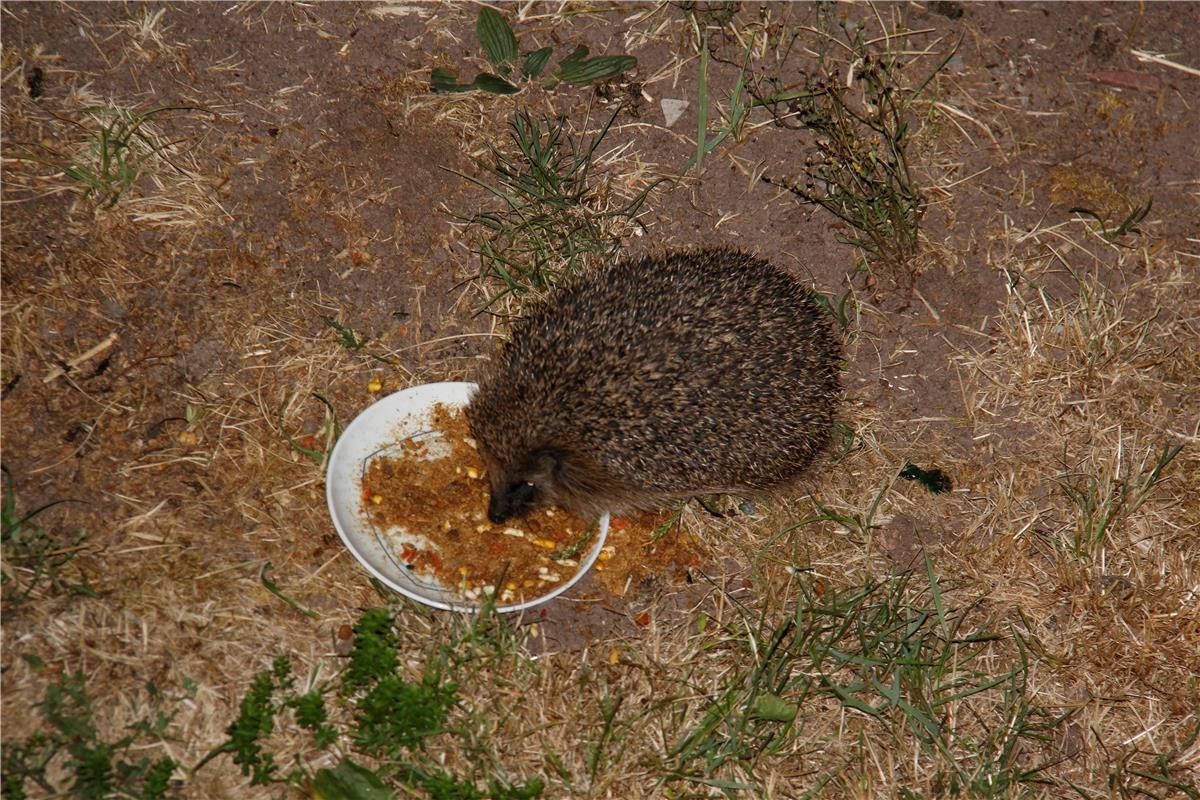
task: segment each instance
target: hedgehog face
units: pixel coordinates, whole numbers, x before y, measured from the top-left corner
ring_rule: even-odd
[[[552,487],[555,473],[559,462],[557,456],[550,450],[539,450],[526,459],[519,469],[508,469],[487,459],[491,486],[488,516],[491,523],[500,524],[512,517],[522,515],[554,494]]]

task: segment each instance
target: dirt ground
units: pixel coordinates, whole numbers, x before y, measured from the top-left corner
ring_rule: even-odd
[[[664,176],[623,238],[625,254],[685,245],[735,244],[807,276],[820,293],[850,296],[844,417],[854,444],[815,469],[803,493],[715,517],[692,505],[683,518],[700,566],[673,568],[658,557],[623,585],[591,578],[519,625],[539,666],[537,711],[564,769],[546,768],[538,747],[508,744],[498,752],[513,774],[549,774],[545,797],[719,796],[719,785],[687,784],[668,796],[656,771],[737,657],[697,646],[697,613],[721,622],[770,616],[787,602],[801,573],[834,587],[935,562],[948,596],[1023,636],[1031,659],[1030,697],[1067,718],[1023,757],[1053,764],[1039,778],[995,796],[1197,797],[1200,751],[1200,171],[1200,3],[917,3],[837,6],[836,15],[880,35],[902,29],[913,80],[959,43],[955,54],[913,108],[912,170],[925,202],[920,251],[901,267],[860,266],[845,224],[761,178],[794,179],[813,142],[761,110],[690,173],[698,120],[696,16],[709,46],[710,124],[720,122],[752,36],[754,73],[795,83],[804,58],[780,62],[778,42],[790,31],[817,37],[818,7],[804,4],[499,5],[523,43],[636,55],[638,68],[615,84],[528,89],[514,96],[431,94],[430,68],[481,69],[473,5],[22,3],[3,4],[3,460],[21,511],[66,498],[36,519],[63,542],[87,536],[60,579],[3,608],[3,733],[6,744],[39,729],[38,698],[58,673],[84,673],[101,727],[120,735],[148,681],[169,692],[193,685],[158,748],[191,766],[221,742],[253,675],[283,651],[310,669],[336,670],[338,631],[383,598],[337,539],[324,504],[322,471],[286,438],[321,445],[327,400],[343,425],[383,393],[430,381],[468,379],[504,330],[497,317],[475,313],[487,299],[466,218],[495,200],[457,173],[482,177],[489,146],[504,146],[515,107],[565,116],[573,133],[592,136],[620,108],[597,156],[596,183],[608,197],[627,198]],[[916,755],[852,713],[813,703],[793,748],[755,765],[758,796],[861,797],[948,794]],[[55,154],[86,154],[98,106],[143,111],[168,106],[142,129],[164,148],[109,208],[54,165]],[[690,698],[668,714],[628,717],[619,754],[588,768],[585,743],[601,723],[600,691],[624,693],[626,716],[686,671]],[[174,775],[183,797],[281,797],[284,789],[253,787],[227,757]],[[448,625],[438,614],[398,605],[411,653]],[[938,496],[896,475],[907,462],[946,469],[954,491]],[[1056,545],[1094,527],[1097,509],[1112,511],[1103,546],[1080,558]],[[1085,207],[1114,227],[1152,197],[1154,205],[1135,230],[1109,241]],[[813,521],[814,499],[866,524]],[[366,346],[347,349],[327,319],[352,329]],[[1158,479],[1148,479],[1160,451],[1183,446]],[[287,606],[261,579],[269,578],[316,617]],[[6,550],[5,578],[31,576]],[[689,102],[668,126],[662,100]]]

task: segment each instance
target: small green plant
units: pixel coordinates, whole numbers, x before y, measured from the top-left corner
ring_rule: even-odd
[[[191,106],[162,106],[142,112],[99,106],[82,109],[87,121],[66,120],[86,134],[89,143],[85,151],[77,155],[54,152],[49,156],[26,155],[21,158],[54,167],[83,186],[85,198],[91,198],[97,208],[111,208],[129,190],[152,160],[174,143],[157,143],[142,130],[147,123],[168,112],[196,110]]]
[[[324,418],[319,436],[323,449],[318,449],[318,435],[308,435],[298,441],[283,429],[283,435],[293,450],[312,461],[323,470],[326,468],[332,448],[341,434],[340,423],[335,409],[330,401],[318,392],[312,391],[309,395],[318,400],[324,407]],[[284,423],[284,409],[294,399],[294,395],[289,395],[281,406],[278,415],[280,420],[281,430]]]
[[[473,248],[481,260],[480,279],[487,285],[500,287],[490,294],[485,311],[505,296],[544,292],[582,270],[589,263],[610,258],[620,250],[619,225],[633,221],[650,191],[659,184],[656,180],[623,205],[608,207],[605,192],[596,186],[591,173],[596,151],[616,118],[614,114],[591,140],[578,145],[565,133],[565,121],[538,120],[523,109],[516,110],[511,129],[512,153],[493,148],[493,163],[488,168],[494,184],[456,173],[488,191],[502,203],[498,210],[460,218],[474,233]]]
[[[709,102],[708,79],[708,64],[710,56],[707,42],[693,14],[692,21],[695,34],[699,45],[698,100],[698,127],[696,152],[688,163],[688,168],[695,166],[698,178],[703,159],[730,136],[738,137],[754,105],[749,101],[745,86],[745,78],[754,42],[752,37],[745,50],[742,66],[729,99],[729,109],[721,126],[710,139],[708,133]]]
[[[814,293],[813,298],[838,324],[843,332],[849,332],[856,316],[859,304],[851,287],[838,298],[831,294]]]
[[[365,341],[358,338],[354,330],[337,322],[337,321],[329,317],[321,317],[322,321],[330,328],[338,334],[339,340],[343,347],[349,350],[359,350],[365,345]]]
[[[400,643],[394,629],[392,613],[385,609],[366,610],[354,627],[354,642],[344,668],[334,681],[315,682],[303,692],[297,688],[288,656],[278,656],[270,669],[258,674],[240,705],[238,717],[226,728],[227,739],[195,766],[197,770],[216,757],[228,753],[254,785],[285,784],[329,800],[345,798],[394,798],[393,786],[405,796],[471,800],[520,800],[540,797],[545,782],[536,777],[517,784],[488,771],[481,778],[488,788],[480,789],[478,780],[454,775],[440,766],[432,742],[444,743],[446,737],[465,739],[476,725],[450,726],[450,713],[468,711],[460,708],[457,685],[448,675],[484,661],[478,649],[502,645],[489,630],[496,620],[487,609],[470,629],[429,658],[420,681],[407,678],[397,652]],[[312,771],[299,757],[285,773],[269,748],[271,736],[284,726],[293,724],[311,734],[314,748],[338,751],[342,756],[335,768]],[[332,723],[326,702],[338,703],[351,721]],[[372,771],[356,762],[352,756],[361,754],[381,765]],[[481,743],[467,740],[463,745],[477,751]]]
[[[503,16],[493,9],[483,6],[478,16],[476,29],[483,54],[499,74],[480,72],[470,84],[459,84],[456,72],[442,68],[433,68],[431,74],[431,87],[434,92],[451,93],[481,91],[497,94],[515,94],[522,89],[509,80],[517,80],[516,73],[526,82],[532,82],[542,75],[553,54],[553,48],[545,47],[522,53],[515,35]],[[556,68],[543,83],[544,88],[551,88],[559,83],[583,85],[614,78],[623,72],[637,67],[636,57],[626,55],[589,57],[588,47],[579,45],[568,55],[560,60]]]
[[[763,176],[764,181],[790,191],[803,202],[821,206],[853,228],[857,234],[839,239],[860,249],[870,261],[899,268],[916,249],[923,200],[909,168],[907,150],[912,134],[907,116],[912,104],[951,58],[958,47],[952,48],[914,88],[903,88],[900,76],[900,56],[890,51],[878,52],[865,40],[862,26],[852,27],[843,21],[841,25],[851,63],[850,74],[861,90],[861,97],[855,97],[826,58],[827,38],[819,39],[820,68],[800,89],[764,94],[753,88],[754,105],[769,108],[777,120],[796,119],[801,127],[812,132],[814,152],[805,160],[798,179],[784,180]]]
[[[1100,226],[1102,238],[1111,243],[1129,233],[1141,233],[1137,226],[1150,212],[1153,202],[1153,197],[1150,197],[1144,205],[1134,208],[1127,216],[1115,229],[1109,230],[1108,225],[1108,219],[1101,216],[1095,212],[1085,208],[1071,208],[1070,213],[1080,213],[1092,217]]]
[[[39,790],[39,796],[49,795],[90,800],[119,797],[153,800],[174,796],[171,779],[178,765],[169,755],[152,760],[149,756],[134,757],[135,737],[131,734],[112,742],[104,741],[95,725],[92,704],[82,674],[62,676],[48,687],[38,707],[47,727],[22,741],[6,741],[3,745],[2,795],[7,800],[24,800],[31,784]],[[153,720],[143,719],[130,728],[152,739],[161,739],[174,714],[159,710]],[[157,708],[163,704],[163,696],[151,685],[151,700]],[[55,785],[54,775],[69,776],[70,784]],[[136,750],[145,750],[145,744],[138,744]]]
[[[66,543],[33,522],[34,518],[43,512],[68,500],[51,501],[25,513],[18,512],[12,477],[7,468],[0,466],[3,474],[3,499],[0,503],[0,546],[3,552],[2,572],[0,576],[3,604],[9,607],[21,606],[43,582],[48,582],[52,587],[94,596],[96,592],[84,581],[75,583],[63,581],[62,570],[83,548],[85,535],[80,533]]]

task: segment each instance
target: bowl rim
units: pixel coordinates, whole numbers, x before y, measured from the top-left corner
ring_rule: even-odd
[[[454,405],[465,406],[478,384],[464,381],[443,381],[412,386],[385,395],[361,410],[342,432],[330,453],[326,466],[325,479],[327,510],[343,544],[361,566],[391,590],[429,607],[458,612],[477,612],[483,609],[483,601],[457,600],[441,600],[426,596],[397,582],[381,571],[361,552],[354,536],[343,528],[338,511],[356,515],[362,514],[361,507],[346,508],[346,502],[339,502],[335,496],[334,469],[341,469],[342,462],[354,462],[350,480],[360,486],[362,460],[345,455],[360,438],[354,436],[355,424],[364,419],[370,410],[382,403],[394,405],[404,397],[430,395],[422,407],[438,402]],[[540,606],[566,592],[590,571],[606,542],[611,514],[605,512],[600,518],[594,541],[571,578],[542,595],[519,603],[503,604],[496,601],[495,610],[500,613],[516,613]],[[370,452],[376,452],[382,447],[394,445],[404,439],[392,439],[385,442],[375,441]],[[462,401],[438,396],[449,392],[460,394]],[[351,493],[352,499],[361,497],[361,491]],[[397,422],[405,417],[397,414]]]

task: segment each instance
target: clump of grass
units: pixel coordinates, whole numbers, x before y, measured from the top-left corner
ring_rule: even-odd
[[[987,622],[972,625],[973,607],[948,607],[931,561],[926,559],[924,575],[909,573],[838,590],[827,589],[822,583],[799,582],[800,595],[787,615],[777,622],[744,620],[721,631],[729,645],[745,652],[736,662],[748,664],[731,671],[699,720],[683,731],[669,750],[663,783],[687,782],[718,788],[731,797],[738,791],[761,791],[762,761],[787,752],[804,728],[804,709],[822,698],[879,724],[897,740],[914,740],[950,796],[1000,796],[1024,783],[1037,781],[1046,764],[1030,764],[1019,742],[1041,737],[1065,718],[1049,716],[1031,701],[1026,681],[1030,665],[1019,636],[994,633]],[[1019,654],[1011,669],[997,673],[987,667],[989,649],[1007,640]],[[813,797],[837,774],[833,772],[814,778]]]
[[[1085,208],[1070,208],[1071,213],[1081,213],[1092,217],[1099,224],[1101,237],[1109,243],[1115,243],[1126,234],[1142,232],[1137,226],[1149,213],[1153,204],[1153,199],[1151,196],[1144,205],[1132,209],[1122,222],[1110,230],[1108,226],[1109,220],[1093,211]]]
[[[289,656],[277,656],[271,668],[258,674],[240,704],[238,717],[226,728],[227,740],[208,754],[195,769],[218,756],[228,753],[254,785],[283,784],[322,796],[391,796],[389,787],[399,788],[408,796],[417,791],[436,798],[515,800],[540,797],[545,782],[537,776],[516,784],[490,764],[480,764],[478,775],[460,776],[444,768],[437,754],[455,741],[473,752],[484,752],[489,744],[471,731],[487,730],[469,709],[462,709],[455,675],[466,678],[498,652],[511,651],[512,641],[489,608],[470,626],[428,656],[421,679],[415,681],[407,677],[399,658],[399,643],[391,611],[379,608],[366,611],[355,625],[353,645],[342,671],[334,680],[315,682],[303,692],[296,687]],[[299,756],[285,773],[269,748],[271,736],[283,727],[294,727],[310,733],[313,748],[343,753],[336,767],[312,771]],[[451,725],[452,713],[471,717],[469,724]],[[380,766],[369,770],[354,758],[369,758]],[[336,794],[353,786],[367,794]],[[331,714],[327,704],[334,703],[341,713]]]
[[[144,172],[151,161],[160,156],[175,143],[156,141],[143,130],[149,123],[168,112],[196,110],[190,106],[162,106],[141,112],[113,107],[93,106],[82,109],[84,122],[54,115],[80,130],[87,141],[86,147],[73,154],[45,148],[47,155],[22,155],[16,157],[51,166],[77,182],[83,189],[83,197],[101,209],[112,208]]]
[[[657,181],[638,192],[633,198],[617,206],[592,174],[598,148],[615,120],[615,113],[592,139],[580,142],[567,135],[564,120],[537,119],[521,108],[515,113],[510,134],[513,150],[492,149],[493,163],[487,167],[490,181],[461,176],[482,187],[500,201],[500,209],[460,218],[473,231],[474,251],[481,260],[480,280],[492,288],[484,311],[509,294],[519,299],[528,293],[542,293],[593,263],[613,257],[621,248],[621,228],[634,220]]]
[[[30,785],[36,786],[40,796],[66,796],[89,800],[93,798],[123,797],[153,800],[175,796],[172,776],[179,765],[168,755],[152,760],[149,756],[134,757],[134,749],[143,750],[146,744],[135,745],[135,736],[131,734],[110,742],[103,739],[94,721],[95,712],[82,674],[67,674],[48,686],[38,707],[46,727],[22,741],[4,741],[2,795],[8,800],[25,800]],[[152,740],[161,740],[175,713],[162,710],[164,696],[151,684],[151,701],[156,713],[130,726],[134,732]]]
[[[1107,546],[1112,532],[1142,506],[1162,479],[1164,471],[1181,451],[1184,445],[1163,445],[1156,457],[1144,458],[1139,466],[1134,466],[1123,456],[1124,444],[1118,449],[1115,463],[1110,465],[1091,465],[1090,469],[1078,468],[1059,476],[1059,485],[1076,510],[1077,518],[1070,540],[1058,540],[1075,558],[1093,558]]]
[[[813,153],[804,161],[798,178],[778,179],[763,175],[763,181],[786,189],[805,203],[821,206],[853,228],[857,234],[839,239],[860,249],[872,263],[898,268],[916,251],[922,208],[921,194],[909,166],[907,151],[913,135],[908,116],[913,102],[951,58],[956,48],[947,53],[924,78],[911,88],[903,86],[901,55],[891,49],[895,37],[884,37],[889,49],[879,50],[865,40],[863,27],[840,23],[848,67],[834,64],[828,52],[833,36],[818,38],[818,66],[799,88],[764,92],[759,86],[751,89],[755,105],[768,108],[778,121],[794,119],[813,135]],[[843,81],[839,74],[845,69],[850,77]]]
[[[38,587],[45,583],[57,589],[64,589],[90,595],[96,594],[86,581],[76,583],[63,580],[62,571],[84,547],[85,535],[82,531],[67,542],[33,522],[34,518],[48,509],[69,501],[55,500],[23,513],[18,512],[12,477],[7,468],[1,467],[3,474],[3,500],[0,504],[0,547],[3,553],[2,578],[2,600],[7,610],[21,606]]]

